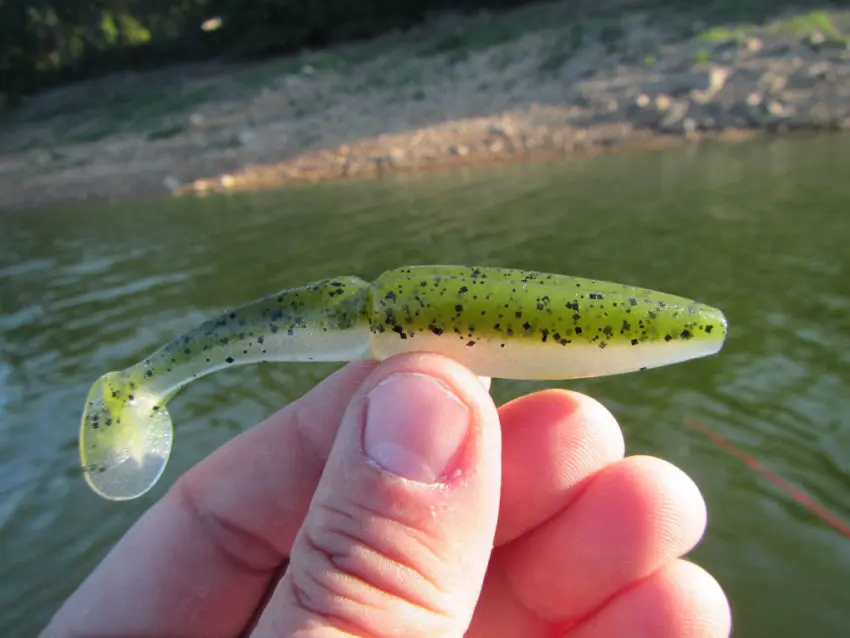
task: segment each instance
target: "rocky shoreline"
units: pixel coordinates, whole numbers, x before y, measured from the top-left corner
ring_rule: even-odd
[[[428,25],[415,37],[389,36],[367,55],[356,49],[306,54],[294,66],[266,66],[187,80],[185,75],[178,80],[181,92],[201,82],[220,89],[217,95],[187,112],[166,115],[153,132],[126,132],[80,141],[51,140],[45,129],[56,130],[56,122],[28,124],[24,116],[0,133],[0,207],[9,209],[167,193],[190,194],[281,186],[290,183],[375,176],[399,170],[414,170],[612,149],[656,148],[708,139],[739,140],[761,133],[850,129],[850,37],[850,11],[784,14],[760,25],[708,25],[689,15],[665,15],[625,10],[615,17],[575,16],[566,2],[494,16],[483,15]],[[525,19],[529,25],[525,33],[480,47],[473,36]],[[262,85],[236,96],[233,88],[243,78],[262,78]],[[88,110],[85,117],[97,120],[98,110]],[[596,25],[576,32],[575,24]],[[537,23],[544,8],[550,14]]]

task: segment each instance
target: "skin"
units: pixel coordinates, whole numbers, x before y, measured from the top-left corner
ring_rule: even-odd
[[[453,266],[415,266],[386,271],[370,284],[355,277],[335,277],[270,295],[226,312],[177,338],[132,367],[103,375],[90,390],[80,427],[80,455],[85,478],[94,491],[107,499],[122,500],[140,497],[159,480],[172,448],[172,422],[166,404],[179,390],[193,380],[228,366],[271,361],[327,361],[382,360],[407,352],[432,352],[449,356],[480,376],[516,379],[574,379],[639,371],[714,354],[724,345],[727,323],[721,311],[682,297],[609,282],[512,269]]]
[[[714,578],[682,558],[700,539],[706,523],[705,505],[696,486],[679,469],[652,457],[624,457],[623,435],[613,416],[595,400],[574,392],[547,390],[522,397],[497,409],[487,391],[487,383],[454,360],[434,354],[405,354],[380,363],[352,363],[261,424],[226,444],[183,476],[160,502],[147,512],[57,613],[42,637],[99,636],[488,636],[597,638],[616,636],[689,638],[729,636],[729,605]],[[393,399],[408,407],[394,435],[426,455],[450,459],[445,472],[433,477],[402,463],[406,478],[384,468],[370,455],[371,401],[390,386]],[[440,441],[453,438],[458,404],[468,420],[457,454],[447,457]],[[447,412],[421,413],[450,393]]]

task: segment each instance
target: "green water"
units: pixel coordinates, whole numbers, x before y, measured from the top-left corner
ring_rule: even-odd
[[[655,454],[682,466],[702,487],[709,507],[709,530],[692,558],[713,572],[731,596],[737,636],[844,636],[850,623],[850,541],[728,452],[684,424],[686,417],[699,420],[799,487],[845,522],[850,518],[850,137],[832,136],[638,155],[577,158],[562,162],[329,185],[227,197],[151,201],[0,216],[0,636],[31,636],[136,518],[184,470],[232,436],[306,390],[336,366],[320,364],[256,366],[224,371],[191,385],[173,404],[178,446],[164,478],[149,497],[123,505],[101,501],[87,490],[76,468],[76,422],[90,383],[106,370],[125,367],[182,330],[226,306],[327,275],[358,274],[367,278],[396,265],[433,262],[505,265],[611,279],[691,296],[726,310],[732,330],[722,355],[642,374],[565,384],[597,396],[618,416],[626,432],[629,452]],[[500,402],[546,384],[496,381],[492,392]]]

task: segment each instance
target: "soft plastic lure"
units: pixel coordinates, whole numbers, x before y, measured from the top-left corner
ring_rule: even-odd
[[[416,266],[387,271],[371,283],[350,276],[334,277],[267,296],[215,317],[168,343],[142,361],[126,369],[105,374],[91,388],[82,417],[79,452],[87,481],[98,494],[112,500],[134,499],[148,491],[161,476],[172,448],[172,422],[165,405],[180,389],[194,379],[232,365],[276,361],[327,361],[380,360],[409,351],[430,351],[448,355],[482,376],[516,379],[575,379],[638,371],[714,354],[720,350],[726,337],[726,319],[720,310],[680,297],[629,286],[581,278],[501,268],[449,266]]]

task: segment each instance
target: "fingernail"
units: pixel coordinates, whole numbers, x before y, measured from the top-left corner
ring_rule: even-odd
[[[397,373],[383,380],[368,394],[364,444],[365,453],[384,470],[417,482],[433,483],[450,474],[459,451],[465,443],[470,424],[470,412],[466,405],[445,386],[430,376],[416,373]]]

